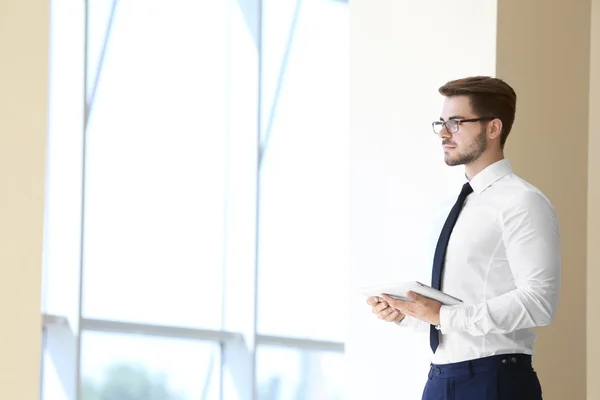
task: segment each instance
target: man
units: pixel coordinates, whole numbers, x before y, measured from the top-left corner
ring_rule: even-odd
[[[495,399],[538,400],[542,398],[540,383],[531,363],[535,337],[533,328],[550,324],[553,320],[559,297],[561,266],[559,231],[555,210],[549,200],[536,188],[514,173],[502,152],[515,118],[516,95],[513,89],[502,80],[489,77],[472,77],[448,82],[438,90],[445,98],[440,120],[433,123],[433,130],[441,139],[446,164],[450,166],[464,165],[467,182],[463,187],[441,233],[434,256],[432,286],[463,300],[462,305],[448,306],[413,293],[407,295],[413,301],[401,301],[383,294],[379,297],[371,297],[367,301],[379,319],[417,328],[424,325],[429,332],[433,357],[428,379],[423,392],[423,400],[491,400]]]

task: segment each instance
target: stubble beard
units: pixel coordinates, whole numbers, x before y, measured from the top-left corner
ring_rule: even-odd
[[[445,154],[445,163],[449,166],[454,166],[470,164],[479,158],[487,148],[486,133],[485,127],[465,151],[465,152],[452,156],[449,154]]]

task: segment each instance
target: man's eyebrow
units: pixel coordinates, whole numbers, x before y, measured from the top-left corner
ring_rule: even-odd
[[[453,116],[452,116],[448,118],[448,120],[459,119],[465,119],[465,117],[457,115]],[[444,121],[445,120],[441,117],[440,116],[440,121]]]

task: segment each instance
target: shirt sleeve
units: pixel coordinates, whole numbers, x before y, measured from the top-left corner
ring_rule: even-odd
[[[559,228],[556,214],[550,202],[539,193],[532,191],[527,191],[520,194],[500,215],[499,220],[502,230],[507,259],[514,279],[515,289],[479,304],[450,306],[442,306],[440,310],[440,323],[442,333],[453,331],[465,331],[475,336],[491,333],[506,334],[517,330],[548,325],[553,321],[558,303],[560,289],[561,269],[561,258]]]
[[[401,321],[397,323],[398,326],[403,327],[410,328],[417,332],[429,332],[429,328],[430,324],[411,316],[406,315]]]

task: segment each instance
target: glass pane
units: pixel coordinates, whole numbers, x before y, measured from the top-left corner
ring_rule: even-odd
[[[109,334],[105,333],[85,332],[82,338],[82,362],[81,366],[82,386],[82,400],[196,400],[219,400],[220,365],[220,346],[216,343],[158,338],[145,336]]]
[[[307,1],[297,0],[263,0],[263,18],[262,27],[263,31],[262,74],[262,101],[261,124],[262,128],[261,140],[265,141],[265,133],[270,130],[270,125],[279,105],[278,100],[284,86],[287,72],[286,63],[288,67],[293,48],[298,44],[298,24],[302,2],[305,6]]]
[[[349,198],[349,34],[347,3],[328,0],[305,0],[290,8],[297,14],[289,19],[290,6],[281,5],[279,0],[266,0],[264,24],[265,60],[275,65],[265,65],[265,71],[279,71],[281,78],[278,89],[273,89],[270,78],[266,80],[266,96],[274,92],[274,106],[263,110],[263,121],[272,121],[264,126],[264,154],[261,167],[259,222],[259,329],[261,333],[343,341],[346,312],[345,298],[348,262]],[[281,35],[288,37],[287,50],[281,50]],[[283,299],[286,311],[280,311]],[[268,56],[273,51],[276,56]]]
[[[343,353],[321,352],[266,346],[260,346],[257,350],[257,388],[259,400],[311,400],[316,399],[339,400],[345,398],[344,393],[345,372],[344,357]]]
[[[77,336],[70,326],[62,322],[60,318],[45,318],[45,326],[43,330],[42,355],[42,370],[40,386],[41,400],[71,400],[75,399],[77,383]]]
[[[221,314],[226,144],[230,9],[227,1],[152,1],[118,1],[114,11],[114,16],[87,128],[87,151],[84,262],[84,315],[88,317],[187,326],[217,328],[221,326]],[[107,12],[98,12],[99,24],[108,22]]]
[[[94,88],[98,74],[105,43],[108,44],[107,38],[111,30],[115,31],[111,25],[111,21],[116,13],[117,0],[93,0],[88,2],[87,11],[90,17],[87,24],[87,57],[87,69],[88,77],[87,81],[88,99],[93,95]]]

